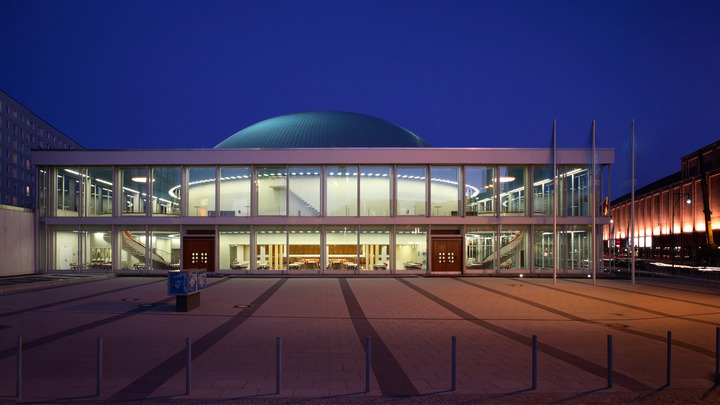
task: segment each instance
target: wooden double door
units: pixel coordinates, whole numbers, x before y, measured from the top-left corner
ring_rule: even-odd
[[[433,239],[431,244],[432,254],[432,263],[431,272],[462,272],[462,239],[456,238],[451,239]]]
[[[209,272],[213,272],[215,267],[214,262],[214,249],[215,241],[213,237],[191,237],[185,236],[183,239],[183,267],[186,269],[203,269]]]

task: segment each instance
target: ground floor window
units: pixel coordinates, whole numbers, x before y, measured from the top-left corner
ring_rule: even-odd
[[[358,264],[358,238],[357,227],[353,226],[334,226],[325,228],[326,249],[327,259],[327,270],[357,270]]]
[[[470,269],[474,270],[481,269],[497,269],[496,231],[494,226],[481,226],[477,227],[468,227],[466,230],[466,269]]]
[[[146,233],[144,228],[131,228],[119,228],[116,233],[120,248],[120,269],[127,270],[146,270],[146,259],[147,251],[146,247],[147,241]]]
[[[534,246],[533,250],[534,256],[534,268],[540,270],[551,270],[555,267],[554,260],[554,247],[553,226],[535,226],[533,242]]]
[[[514,226],[502,226],[499,233],[500,239],[500,243],[499,262],[501,270],[527,269],[530,267],[527,261],[528,257],[528,226]]]
[[[178,269],[180,266],[180,253],[181,245],[180,232],[179,228],[165,228],[151,229],[150,234],[150,265],[152,270],[167,270]]]
[[[319,270],[321,258],[320,256],[321,250],[321,236],[319,227],[290,227],[288,236],[289,263],[288,268],[291,270]]]
[[[284,227],[257,227],[255,231],[256,241],[256,269],[261,270],[287,270],[287,255],[286,251],[287,241],[287,233]]]
[[[390,263],[390,227],[361,227],[359,235],[360,243],[360,270],[388,270]]]
[[[395,270],[416,270],[427,269],[427,227],[423,226],[397,226],[395,236],[396,240],[395,244],[396,248]]]
[[[230,228],[219,230],[219,270],[250,270],[251,254],[250,229],[246,225],[245,227]]]

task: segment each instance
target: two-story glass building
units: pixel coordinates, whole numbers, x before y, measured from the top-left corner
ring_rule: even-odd
[[[345,112],[307,112],[272,118],[244,129],[210,150],[120,150],[34,151],[32,158],[38,169],[38,271],[162,272],[177,268],[203,268],[223,274],[553,274],[590,274],[600,249],[601,227],[608,219],[599,215],[602,173],[614,160],[614,151],[606,149],[435,148],[406,129],[375,117]]]

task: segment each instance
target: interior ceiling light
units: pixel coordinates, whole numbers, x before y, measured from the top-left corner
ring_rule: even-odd
[[[505,183],[515,181],[515,177],[505,176],[501,176],[499,181],[501,182],[499,183]]]
[[[137,176],[131,178],[132,181],[138,183],[147,183],[148,181],[147,177],[141,176]],[[153,182],[156,180],[152,179]]]

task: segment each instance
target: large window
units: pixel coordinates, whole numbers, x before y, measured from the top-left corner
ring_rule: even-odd
[[[592,249],[592,242],[591,238],[592,230],[592,226],[580,225],[566,225],[563,230],[558,230],[558,237],[560,250],[559,255],[559,267],[566,270],[589,270],[590,264]]]
[[[554,249],[553,226],[535,226],[534,231],[534,246],[533,250],[534,254],[534,267],[538,270],[551,270],[555,267],[554,260]]]
[[[360,246],[360,262],[361,270],[389,270],[390,266],[390,237],[391,227],[361,227],[359,232]]]
[[[287,235],[285,227],[258,227],[255,231],[257,244],[256,249],[257,258],[256,269],[261,270],[287,270]]]
[[[215,167],[192,167],[188,169],[188,216],[215,216],[215,199],[216,171]]]
[[[426,191],[427,167],[398,167],[396,175],[397,205],[397,215],[426,216],[426,209],[427,195]]]
[[[80,232],[83,249],[83,255],[84,259],[79,263],[83,268],[95,270],[112,270],[112,255],[111,232],[108,227],[104,228],[86,228]]]
[[[471,216],[476,216],[495,215],[496,199],[496,192],[494,180],[495,176],[495,168],[491,166],[467,166],[465,173],[465,187],[466,209],[466,215]]]
[[[136,227],[120,228],[117,233],[117,239],[120,246],[120,268],[131,270],[146,270],[146,252],[147,238],[144,228]]]
[[[497,269],[497,264],[496,233],[496,227],[492,226],[477,226],[473,227],[467,227],[466,232],[466,259],[465,268],[469,270],[493,270]]]
[[[366,166],[360,168],[360,216],[391,216],[391,167],[385,166]]]
[[[357,191],[358,183],[358,170],[357,166],[326,166],[327,216],[358,216],[358,205],[357,207],[358,197]]]
[[[535,166],[533,174],[534,174],[533,187],[533,199],[534,215],[553,215],[554,207],[554,183],[553,168],[552,164],[547,166]]]
[[[496,185],[500,186],[500,211],[501,215],[514,216],[522,216],[526,215],[526,199],[525,193],[526,171],[526,167],[499,166],[499,177],[496,181]]]
[[[181,206],[180,202],[181,176],[181,171],[179,167],[151,167],[152,177],[152,190],[153,204],[152,209],[154,215],[170,215],[179,216]]]
[[[460,209],[460,167],[437,167],[433,166],[431,169],[431,180],[430,184],[431,198],[431,215],[436,216],[458,216]]]
[[[246,217],[251,215],[251,194],[252,174],[249,167],[220,167],[220,216],[235,216]]]
[[[251,252],[250,235],[249,227],[234,227],[225,229],[219,231],[219,268],[223,270],[244,270],[246,271],[250,269]]]
[[[123,168],[119,170],[119,181],[122,187],[121,209],[122,215],[145,215],[147,203],[147,184],[148,180],[146,167],[134,167],[132,168]]]
[[[395,270],[416,270],[427,269],[427,228],[423,226],[397,226],[395,238],[396,247],[395,266]]]
[[[318,227],[290,227],[288,234],[289,266],[289,270],[320,270],[320,255],[321,251],[320,244],[320,231]]]
[[[87,168],[83,170],[85,207],[84,212],[84,216],[112,216],[113,198],[113,186],[112,179],[113,175],[112,168],[92,167],[94,168]]]
[[[531,266],[527,263],[528,255],[527,257],[528,249],[527,245],[529,239],[527,226],[517,226],[509,225],[507,226],[501,226],[499,235],[500,239],[500,245],[499,260],[501,272],[504,269],[527,269]]]
[[[566,167],[563,178],[563,182],[565,186],[565,216],[589,216],[590,196],[590,173],[587,168],[571,167]]]
[[[151,256],[150,264],[152,270],[166,270],[179,269],[180,265],[180,233],[179,228],[172,227],[152,228],[150,234],[150,258]]]
[[[285,167],[258,167],[256,170],[256,182],[258,205],[258,215],[279,216],[287,215],[287,207],[286,203],[287,199],[287,171]]]
[[[63,217],[73,217],[78,216],[80,192],[80,174],[77,168],[58,168],[56,174],[55,200],[56,208],[56,216]]]
[[[289,169],[289,216],[321,216],[321,167],[290,167]]]
[[[357,270],[358,256],[358,239],[357,228],[353,226],[336,226],[334,227],[326,227],[325,236],[326,240],[327,270]]]
[[[76,270],[81,268],[81,260],[79,250],[79,239],[77,230],[57,230],[52,234],[55,248],[54,263],[53,268],[60,270]]]

